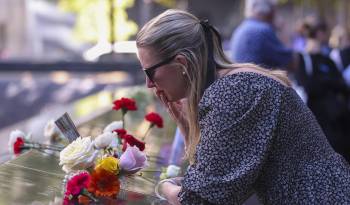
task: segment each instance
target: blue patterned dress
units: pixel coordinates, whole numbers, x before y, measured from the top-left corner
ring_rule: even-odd
[[[251,72],[241,72],[218,79],[205,92],[199,104],[199,118],[201,133],[201,139],[195,155],[196,163],[189,167],[184,179],[182,189],[179,194],[181,204],[240,204],[254,192],[263,204],[289,205],[306,204],[350,204],[350,166],[343,158],[332,149],[315,118],[293,89],[263,75]]]

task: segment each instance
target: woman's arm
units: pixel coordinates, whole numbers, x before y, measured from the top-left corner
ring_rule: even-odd
[[[268,156],[273,152],[273,141],[278,124],[278,119],[281,102],[281,95],[284,87],[275,81],[257,74],[249,73],[247,74],[239,74],[228,77],[215,83],[205,94],[200,104],[199,116],[201,131],[201,137],[200,142],[196,148],[196,163],[190,166],[185,175],[179,197],[181,204],[218,204],[222,205],[227,204],[241,204],[251,193],[257,180],[261,175],[261,171],[266,164]]]

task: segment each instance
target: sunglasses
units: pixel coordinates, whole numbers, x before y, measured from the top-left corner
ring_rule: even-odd
[[[152,66],[147,68],[143,68],[143,70],[148,78],[151,82],[155,82],[153,80],[156,69],[171,62],[175,57],[177,55],[175,55],[171,57],[166,59],[165,60],[158,63]]]

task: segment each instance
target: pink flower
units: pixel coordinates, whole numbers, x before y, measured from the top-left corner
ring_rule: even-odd
[[[66,191],[65,195],[67,196],[71,195],[76,196],[80,194],[84,188],[87,188],[90,181],[90,177],[89,173],[84,171],[77,174],[70,178],[66,186]]]
[[[74,202],[69,198],[70,197],[66,195],[65,197],[64,195],[63,204],[64,205],[74,205]]]
[[[147,159],[145,154],[136,147],[134,146],[129,146],[123,154],[121,155],[120,160],[120,165],[122,170],[127,172],[131,174],[136,172],[147,166]]]

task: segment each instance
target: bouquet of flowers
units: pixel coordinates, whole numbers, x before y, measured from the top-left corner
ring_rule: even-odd
[[[144,140],[151,128],[155,126],[162,128],[163,124],[163,119],[156,113],[146,114],[145,119],[151,123],[145,135],[140,139],[133,136],[126,131],[124,118],[128,111],[132,111],[137,110],[136,104],[133,99],[126,98],[122,98],[114,102],[113,110],[122,110],[122,121],[115,121],[106,126],[102,134],[93,139],[92,137],[80,137],[72,142],[60,152],[60,164],[66,173],[64,184],[64,197],[63,204],[85,204],[98,201],[100,197],[107,197],[116,198],[120,190],[120,178],[124,176],[136,173],[147,166],[147,158],[144,152],[145,148],[145,144]]]

